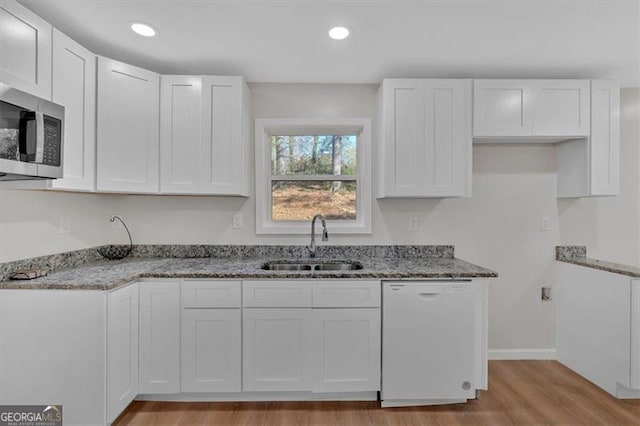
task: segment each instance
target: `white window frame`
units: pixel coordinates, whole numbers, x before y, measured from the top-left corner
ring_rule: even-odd
[[[330,119],[255,119],[255,166],[256,234],[308,234],[310,230],[310,221],[272,221],[271,135],[357,134],[356,154],[357,158],[357,175],[356,208],[357,216],[355,220],[327,220],[328,234],[371,234],[372,195],[371,176],[371,120],[367,118]],[[294,174],[291,180],[317,180],[311,175],[298,178]],[[320,208],[317,213],[322,213]]]

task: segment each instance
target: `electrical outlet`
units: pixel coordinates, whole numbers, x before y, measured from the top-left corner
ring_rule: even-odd
[[[69,234],[71,229],[71,221],[70,217],[66,216],[59,218],[59,227],[58,229],[60,234]]]
[[[541,301],[545,302],[553,300],[551,298],[551,287],[549,286],[544,286],[542,287],[541,288]]]
[[[238,213],[233,216],[232,224],[232,228],[237,229],[239,229],[243,227],[243,217],[242,213]]]
[[[414,216],[409,216],[408,219],[408,230],[411,231],[418,231],[419,229],[419,222],[418,217]]]
[[[541,217],[540,222],[540,230],[543,231],[550,231],[551,229],[551,223],[550,218],[545,216],[546,217]]]

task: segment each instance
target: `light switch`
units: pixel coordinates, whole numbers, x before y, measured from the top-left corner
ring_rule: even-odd
[[[242,213],[238,213],[234,215],[232,222],[232,228],[237,229],[242,228],[243,226],[243,217]]]
[[[540,220],[540,230],[543,231],[550,231],[551,229],[551,222],[549,217],[542,217]]]
[[[71,221],[70,217],[66,216],[62,217],[60,217],[59,222],[59,227],[58,229],[60,234],[69,234],[71,229]]]

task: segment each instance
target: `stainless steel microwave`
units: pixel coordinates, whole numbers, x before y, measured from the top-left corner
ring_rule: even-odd
[[[63,166],[62,162],[64,125],[64,107],[13,88],[0,82],[0,181],[39,179],[54,179],[63,177]]]

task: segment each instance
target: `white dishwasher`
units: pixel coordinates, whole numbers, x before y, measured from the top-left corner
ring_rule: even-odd
[[[463,402],[470,398],[475,398],[475,389],[479,387],[474,381],[476,299],[476,286],[470,281],[387,281],[383,282],[382,385],[382,407],[410,405],[421,405]]]

